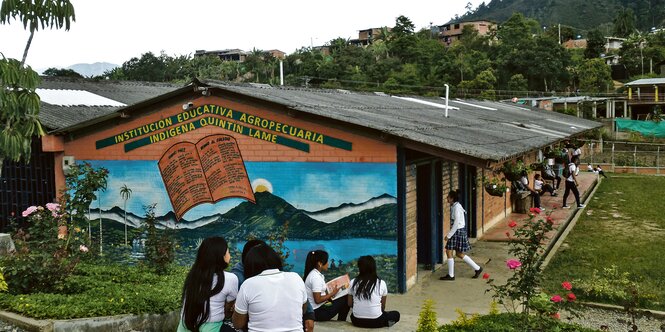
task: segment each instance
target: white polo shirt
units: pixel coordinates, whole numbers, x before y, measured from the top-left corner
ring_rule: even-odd
[[[210,302],[210,316],[207,322],[219,322],[224,320],[225,316],[225,303],[234,301],[236,299],[238,292],[238,278],[232,273],[228,272],[224,272],[224,284],[222,290],[217,294],[211,297]],[[213,275],[213,285],[217,285],[217,276]]]
[[[322,296],[327,294],[327,286],[325,281],[325,277],[317,269],[313,269],[307,276],[305,280],[305,285],[307,292],[307,296],[310,303],[315,310],[325,304],[325,302],[319,303],[317,304],[314,299],[314,293],[320,293]]]
[[[370,319],[374,319],[380,317],[383,312],[381,306],[381,300],[383,296],[387,296],[388,293],[385,281],[379,279],[372,292],[369,300],[363,299],[356,295],[353,287],[355,279],[350,282],[349,294],[353,296],[353,316],[357,318]]]
[[[272,331],[295,332],[302,332],[303,328],[302,321],[302,306],[307,300],[306,290],[303,281],[297,273],[280,271],[276,269],[269,269],[254,277],[245,280],[239,290],[235,305],[235,311],[240,314],[247,314],[249,319],[248,326],[249,332],[265,332]]]

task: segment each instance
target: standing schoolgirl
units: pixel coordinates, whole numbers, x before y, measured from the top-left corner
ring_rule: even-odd
[[[313,307],[316,321],[328,321],[337,315],[339,321],[345,321],[350,309],[346,297],[341,297],[335,300],[331,300],[341,289],[335,288],[328,293],[325,277],[321,273],[328,270],[328,252],[321,250],[309,251],[306,259],[304,272],[306,289],[309,302]],[[329,300],[332,304],[328,304]]]
[[[348,298],[348,303],[352,308],[351,322],[355,327],[372,328],[388,327],[393,325],[400,320],[400,315],[398,311],[385,311],[386,301],[388,292],[386,283],[377,276],[375,259],[371,256],[361,256],[357,262],[359,271],[358,275],[355,279],[351,280]]]
[[[451,228],[448,234],[444,239],[446,242],[445,246],[447,259],[448,270],[448,274],[438,279],[450,281],[455,280],[454,267],[454,261],[453,252],[466,263],[474,269],[474,274],[472,278],[478,278],[483,269],[478,265],[468,256],[463,253],[470,251],[470,247],[465,228],[465,211],[458,200],[459,194],[459,190],[449,192],[447,199],[448,203],[451,204]]]
[[[185,280],[182,297],[183,307],[177,332],[190,331],[199,331],[203,332],[214,331],[236,331],[231,327],[223,324],[226,312],[231,312],[238,292],[238,278],[233,274],[225,271],[231,259],[226,240],[221,237],[211,237],[205,239],[200,245],[196,259]]]

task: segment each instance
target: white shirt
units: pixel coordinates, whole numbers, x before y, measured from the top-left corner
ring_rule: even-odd
[[[372,292],[369,300],[356,296],[353,285],[355,280],[353,278],[350,283],[351,286],[348,293],[353,296],[353,316],[357,318],[372,319],[380,317],[383,312],[381,306],[381,298],[388,295],[387,287],[385,281],[378,279],[376,284]]]
[[[238,278],[233,274],[228,272],[224,272],[224,284],[221,291],[210,298],[210,313],[209,317],[206,321],[206,323],[215,322],[220,322],[224,320],[225,316],[225,303],[235,301],[238,293]],[[217,275],[213,275],[212,289],[216,285],[218,280]]]
[[[594,172],[594,167],[593,169],[592,165],[588,164],[587,167],[588,171],[592,172],[593,170]]]
[[[320,293],[323,297],[327,292],[327,286],[325,281],[325,277],[317,269],[313,269],[307,276],[305,280],[305,285],[309,302],[315,310],[325,304],[325,302],[319,303],[317,304],[314,299],[314,293]]]
[[[573,163],[569,163],[568,167],[570,172],[570,176],[566,179],[567,181],[574,182],[575,180],[573,176],[573,175],[577,175],[576,173],[577,169],[576,165]]]
[[[572,154],[574,156],[579,156],[583,153],[582,152],[580,148],[578,148],[574,150]]]
[[[456,230],[465,228],[465,211],[459,202],[455,202],[451,207],[451,216],[454,221],[453,225],[447,236],[448,239],[452,238]]]
[[[542,190],[543,181],[541,180],[535,179],[534,182],[534,190],[538,191]]]
[[[302,332],[303,328],[302,321],[302,306],[307,300],[306,290],[303,281],[297,273],[280,271],[276,269],[269,269],[254,277],[245,280],[239,290],[235,305],[235,311],[240,314],[247,314],[249,319],[248,326],[249,332],[266,332],[270,331],[291,332]]]

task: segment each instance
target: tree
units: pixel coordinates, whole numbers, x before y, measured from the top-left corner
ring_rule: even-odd
[[[522,74],[516,74],[512,76],[511,75],[510,81],[509,79],[508,86],[509,90],[514,91],[524,91],[528,89],[528,83],[527,81]]]
[[[127,200],[131,197],[132,191],[132,190],[125,185],[124,183],[120,190],[120,192],[121,196],[124,201],[124,205],[123,209],[124,213],[124,224],[125,246],[129,245],[128,244],[127,229]]]
[[[44,76],[59,77],[67,77],[80,78],[84,78],[82,75],[75,71],[71,69],[66,69],[62,68],[62,69],[52,67],[45,70],[43,73]]]
[[[31,141],[33,136],[42,136],[44,132],[38,118],[40,103],[39,97],[35,91],[39,83],[39,75],[30,67],[25,65],[29,49],[35,32],[46,27],[69,30],[72,21],[76,21],[73,5],[67,0],[21,1],[2,1],[0,8],[0,24],[8,24],[13,20],[20,22],[30,33],[21,61],[5,57],[0,52],[0,118],[0,177],[3,164],[5,159],[17,162],[23,160],[29,161],[31,150]]]
[[[585,92],[598,93],[607,91],[608,87],[612,85],[611,73],[609,68],[602,59],[597,58],[585,60],[577,70],[579,77],[580,85],[580,89]]]
[[[616,16],[613,21],[614,25],[614,31],[615,36],[625,38],[629,36],[635,32],[635,15],[632,9],[628,8],[623,8],[618,11]]]
[[[605,39],[602,33],[598,29],[594,29],[589,32],[587,39],[587,46],[584,53],[586,59],[598,58],[604,52],[605,46]]]

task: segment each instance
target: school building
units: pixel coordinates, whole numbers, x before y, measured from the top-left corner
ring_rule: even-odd
[[[145,205],[156,203],[155,215],[162,226],[177,228],[183,247],[207,236],[219,235],[241,244],[249,236],[265,237],[287,225],[289,256],[287,263],[300,274],[306,253],[317,248],[328,251],[339,274],[350,272],[357,257],[372,254],[377,260],[380,275],[394,291],[405,292],[416,283],[418,273],[428,273],[443,261],[442,235],[450,228],[449,207],[445,199],[449,190],[461,189],[461,202],[467,212],[467,231],[470,238],[477,238],[512,210],[509,194],[494,197],[484,191],[480,179],[501,176],[492,173],[506,161],[523,158],[528,164],[542,158],[541,149],[601,126],[598,122],[510,103],[350,92],[196,80],[184,86],[133,82],[93,81],[46,78],[42,87],[42,123],[51,131],[34,145],[47,166],[36,170],[16,171],[19,166],[8,164],[3,172],[3,196],[16,198],[2,205],[0,221],[11,212],[53,200],[64,185],[65,173],[72,163],[86,162],[109,170],[108,186],[92,205],[92,217],[102,219],[107,227],[124,226],[123,215],[127,211],[129,227],[141,227]],[[133,189],[125,211],[120,189],[123,185]],[[32,185],[24,184],[38,172],[44,175]],[[34,191],[44,192],[40,197],[17,194]]]

